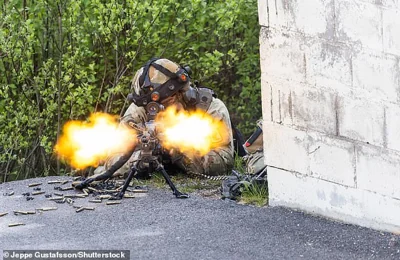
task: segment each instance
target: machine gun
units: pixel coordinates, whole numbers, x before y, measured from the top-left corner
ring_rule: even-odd
[[[153,172],[161,172],[167,183],[170,187],[174,195],[178,198],[188,198],[188,195],[180,192],[175,186],[172,181],[165,169],[162,163],[162,156],[165,152],[162,147],[160,143],[159,135],[157,132],[157,125],[153,120],[149,120],[151,121],[146,122],[144,127],[142,129],[138,129],[139,131],[138,138],[138,142],[137,146],[139,154],[138,160],[134,162],[131,168],[128,176],[123,186],[122,190],[118,193],[114,199],[122,199],[122,198],[130,183],[133,178],[137,175],[141,175],[145,174],[150,178]]]
[[[78,189],[82,189],[88,186],[91,182],[105,180],[111,178],[114,172],[127,162],[133,152],[138,152],[138,158],[134,162],[130,169],[127,179],[125,181],[121,191],[111,199],[122,199],[132,179],[137,176],[142,176],[151,177],[154,172],[161,172],[167,183],[177,198],[188,198],[188,195],[178,191],[165,169],[162,163],[162,159],[166,152],[161,145],[160,138],[162,134],[158,131],[159,125],[155,122],[155,118],[158,112],[164,108],[158,102],[151,102],[145,107],[149,120],[143,125],[138,125],[129,123],[129,125],[133,126],[137,132],[137,143],[134,149],[125,154],[104,173],[94,178],[89,178],[74,187]]]

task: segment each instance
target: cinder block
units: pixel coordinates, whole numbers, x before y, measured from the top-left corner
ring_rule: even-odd
[[[400,157],[398,154],[392,153],[382,148],[362,146],[356,146],[357,154],[357,162],[356,166],[357,182],[358,188],[376,192],[380,194],[400,199],[400,191],[399,187],[400,179]]]
[[[289,3],[290,7],[289,11],[294,14],[295,26],[301,31],[308,35],[316,36],[317,35],[326,39],[333,39],[335,35],[334,2],[333,0],[309,0],[305,1],[283,1]]]
[[[353,0],[343,0],[335,2],[335,10],[337,21],[337,27],[338,41],[346,43],[351,43],[360,42],[363,47],[383,51],[382,34],[382,24],[381,7],[377,5]]]
[[[392,232],[400,232],[400,200],[395,199],[372,192],[352,188],[310,177],[296,174],[276,168],[268,167],[269,202],[270,206],[285,206],[332,218],[359,225]]]
[[[383,44],[384,50],[386,53],[397,54],[395,55],[400,55],[400,18],[399,20],[400,14],[400,10],[398,9],[384,9],[383,12]]]
[[[269,18],[269,26],[276,28],[285,28],[294,31],[302,32],[308,35],[318,35],[331,40],[334,36],[334,7],[333,0],[317,0],[297,1],[275,0],[276,1],[268,0]]]
[[[261,68],[261,89],[262,107],[262,111],[263,119],[266,121],[272,121],[272,87],[269,83],[267,73]]]
[[[355,152],[354,145],[352,142],[336,139],[317,133],[309,133],[310,137],[311,137],[309,150],[310,162],[310,175],[314,177],[347,186],[354,187],[355,185]]]
[[[269,16],[269,26],[273,28],[291,28],[292,30],[296,30],[295,23],[295,19],[294,14],[295,14],[292,10],[296,8],[297,7],[295,7],[297,3],[293,1],[275,0],[268,0]]]
[[[400,151],[400,119],[399,121],[400,113],[400,106],[398,105],[387,104],[386,107],[385,111],[386,125],[386,135],[387,147],[395,150]]]
[[[353,58],[353,72],[354,86],[364,89],[377,99],[388,100],[394,102],[398,100],[399,92],[398,94],[399,76],[399,65],[396,57],[389,55],[374,55],[376,54],[362,52],[357,54]]]
[[[348,97],[339,97],[338,108],[338,134],[341,136],[347,137],[352,139],[380,146],[384,146],[384,110],[383,105],[370,102],[367,100],[360,100]]]
[[[278,124],[264,121],[263,125],[264,139],[264,154],[267,165],[298,172],[304,174],[308,174],[309,170],[308,142],[307,133],[302,131],[295,130]]]
[[[269,26],[269,21],[268,23],[269,17],[269,13],[268,15],[269,6],[268,8],[269,2],[274,2],[270,0],[258,0],[258,12],[259,24],[262,26]]]
[[[292,88],[293,112],[293,124],[295,125],[325,133],[334,135],[337,133],[336,122],[336,107],[335,103],[336,95],[325,90],[302,87]]]
[[[336,44],[332,44],[318,39],[308,40],[306,51],[306,72],[307,82],[313,85],[322,86],[341,92],[347,91],[352,84],[351,59],[351,50],[346,46],[338,43]]]
[[[291,88],[296,88],[301,87],[301,83],[295,83],[285,80],[278,79],[271,77],[268,80],[268,85],[270,86],[272,99],[271,102],[272,114],[271,112],[272,119],[271,121],[281,124],[288,125],[293,125],[292,110],[292,103]]]
[[[292,33],[288,34],[264,27],[262,26],[260,36],[260,51],[261,67],[268,77],[274,77],[284,79],[289,79],[292,81],[301,82],[305,82],[305,57],[301,45],[304,39],[303,35]]]

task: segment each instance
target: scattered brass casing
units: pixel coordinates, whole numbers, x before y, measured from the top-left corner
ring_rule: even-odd
[[[72,190],[75,188],[71,187],[66,187],[59,189],[62,191]]]
[[[112,205],[119,204],[122,202],[118,201],[108,201],[107,200],[106,205]]]
[[[4,212],[6,213],[0,213],[0,217],[2,217],[8,214],[8,212]]]
[[[49,200],[54,200],[52,201],[57,200],[61,200],[65,198],[63,197],[52,197],[54,198],[49,198]]]
[[[82,211],[86,208],[83,207],[81,207],[76,210],[77,213]]]
[[[35,191],[37,192],[32,192],[32,195],[38,195],[43,194],[46,192],[44,191]]]
[[[69,195],[64,195],[65,198],[85,198],[86,196],[82,194],[67,194]]]
[[[13,211],[15,215],[25,215],[32,214],[36,214],[36,211],[25,211],[15,210],[17,211]]]
[[[35,210],[42,211],[47,211],[56,210],[59,208],[55,207],[46,207],[42,208],[38,208]]]
[[[57,180],[55,181],[49,181],[46,183],[51,184],[59,184],[63,182],[64,181]]]
[[[12,223],[7,226],[12,227],[24,225],[26,224],[23,223]]]
[[[3,194],[5,195],[3,196],[11,196],[15,194],[15,193],[16,192],[12,191],[8,193]]]
[[[93,200],[89,200],[89,202],[94,203],[100,203],[103,201],[100,199],[95,199]]]
[[[77,213],[82,211],[85,210],[93,210],[96,208],[92,207],[79,207],[76,211]]]
[[[41,183],[32,183],[27,186],[29,187],[33,187],[38,186],[43,184]]]

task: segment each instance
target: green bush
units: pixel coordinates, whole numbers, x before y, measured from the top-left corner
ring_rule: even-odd
[[[233,121],[247,137],[252,131],[256,120],[261,117],[260,76],[258,42],[257,0],[230,0],[222,1],[188,0],[181,1],[161,0],[142,1],[132,0],[66,0],[60,1],[38,0],[32,1],[9,0],[0,2],[0,182],[4,181],[59,173],[67,169],[65,165],[60,165],[52,150],[63,124],[70,119],[85,119],[92,111],[101,111],[121,115],[127,107],[125,98],[129,91],[128,85],[136,70],[152,57],[165,57],[183,64],[189,64],[194,72],[193,78],[214,89],[221,99],[227,103]]]

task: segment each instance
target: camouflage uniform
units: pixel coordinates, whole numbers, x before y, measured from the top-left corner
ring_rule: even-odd
[[[188,158],[181,154],[172,157],[172,163],[187,172],[198,173],[208,175],[222,175],[229,174],[233,166],[234,161],[233,157],[234,151],[231,124],[229,113],[225,105],[220,99],[212,97],[211,102],[205,112],[212,116],[212,117],[223,121],[229,130],[229,136],[228,140],[217,144],[218,149],[214,149],[204,156],[200,157]],[[133,103],[132,103],[127,110],[121,120],[121,124],[125,124],[129,121],[138,124],[144,124],[147,120],[147,116],[144,107],[140,107]],[[134,162],[138,160],[139,151],[135,151],[131,156],[127,162],[118,170],[113,175],[123,175],[127,173]],[[151,81],[157,83],[164,83],[167,79],[163,74],[154,69],[148,73],[151,73]],[[132,82],[132,90],[139,94],[140,90],[139,78],[144,69],[140,69],[136,74]],[[164,60],[160,60],[156,62],[161,64],[172,72],[175,68],[174,64],[169,62],[164,62]],[[114,156],[105,163],[105,168],[106,170],[118,160],[120,156]]]
[[[264,168],[265,164],[264,160],[263,147],[263,134],[261,133],[258,137],[250,146],[245,147],[249,154],[243,157],[246,165],[246,172],[250,174],[253,174],[259,171]],[[262,120],[258,120],[257,122],[258,128],[259,126],[262,130]]]

